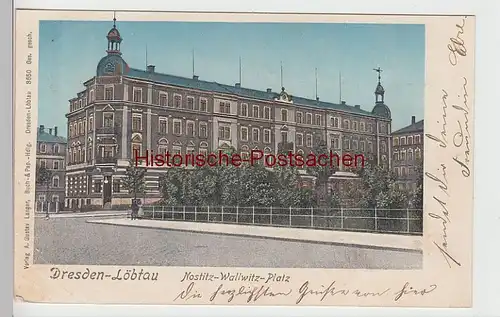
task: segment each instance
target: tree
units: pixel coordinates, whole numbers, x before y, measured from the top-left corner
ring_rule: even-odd
[[[423,176],[424,178],[423,161],[419,160],[416,165],[415,172],[417,176],[416,185],[416,189],[414,194],[412,198],[412,204],[413,208],[419,209],[423,209]]]
[[[137,199],[138,194],[144,194],[146,189],[145,178],[146,169],[140,166],[141,161],[130,160],[129,165],[127,168],[123,184],[124,189],[129,191],[130,194],[133,194],[134,199]]]
[[[43,167],[39,165],[37,165],[36,172],[36,184],[42,187],[45,187],[46,193],[47,204],[46,213],[48,217],[48,206],[50,194],[50,189],[53,176],[53,172],[45,167]],[[43,204],[42,207],[43,209]]]
[[[332,162],[335,164],[330,164],[330,154],[325,140],[318,140],[315,145],[312,153],[315,157],[316,161],[312,166],[306,166],[306,170],[308,174],[316,177],[316,184],[315,184],[317,203],[329,205],[329,192],[328,187],[330,178],[338,169],[336,162]],[[325,163],[324,159],[319,160],[319,155],[326,155],[328,158]],[[303,159],[306,163],[308,160],[308,155]],[[321,167],[320,163],[323,165],[326,165]]]

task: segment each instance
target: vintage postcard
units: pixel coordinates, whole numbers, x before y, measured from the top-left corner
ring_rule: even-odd
[[[472,261],[475,17],[471,16],[408,16],[308,14],[235,14],[209,13],[50,11],[20,10],[16,11],[15,58],[15,292],[18,301],[53,303],[213,305],[274,305],[466,307],[472,306]]]

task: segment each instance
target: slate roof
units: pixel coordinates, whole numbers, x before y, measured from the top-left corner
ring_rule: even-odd
[[[50,134],[46,132],[42,132],[38,131],[37,136],[37,142],[56,143],[66,143],[67,141],[68,140],[64,137],[60,136],[56,136],[52,134]]]
[[[133,68],[129,68],[125,75],[128,77],[151,81],[175,86],[200,90],[210,92],[214,92],[224,94],[237,95],[237,96],[270,101],[279,96],[278,92],[270,92],[222,84],[219,83],[184,77],[147,71]],[[310,106],[338,110],[361,115],[375,117],[371,112],[345,104],[338,104],[295,96],[292,95],[293,103],[297,105]]]
[[[398,130],[392,133],[393,134],[401,134],[410,133],[423,132],[424,128],[424,121],[423,119],[413,124],[409,125]]]

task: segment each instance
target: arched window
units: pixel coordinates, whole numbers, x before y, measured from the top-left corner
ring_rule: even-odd
[[[59,188],[59,178],[56,174],[54,177],[53,175],[52,182],[52,187],[55,188]]]
[[[168,140],[164,138],[163,138],[158,141],[158,154],[165,155],[168,150]]]

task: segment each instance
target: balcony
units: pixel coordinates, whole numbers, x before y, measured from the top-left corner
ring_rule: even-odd
[[[95,160],[97,165],[98,164],[116,164],[117,162],[117,158],[113,157],[98,157]]]
[[[121,127],[117,126],[111,126],[107,127],[104,127],[96,128],[96,134],[119,134],[121,131]]]

